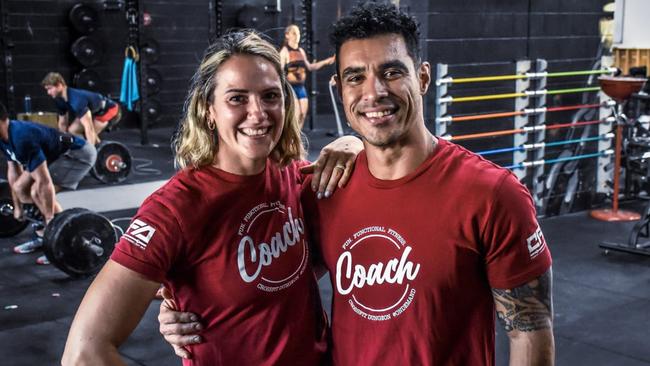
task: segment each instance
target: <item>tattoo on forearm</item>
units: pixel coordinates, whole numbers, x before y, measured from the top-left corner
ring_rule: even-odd
[[[496,307],[497,317],[507,332],[515,330],[526,332],[550,328],[552,323],[553,312],[552,295],[552,273],[550,269],[547,272],[536,279],[522,286],[511,289],[492,289]]]

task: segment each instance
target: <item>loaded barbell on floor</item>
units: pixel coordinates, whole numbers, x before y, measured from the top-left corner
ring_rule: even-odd
[[[115,141],[102,141],[97,147],[97,158],[95,164],[91,170],[91,174],[100,181],[107,184],[113,184],[121,182],[127,178],[131,170],[132,162],[132,158],[129,149],[124,145]]]
[[[85,277],[96,273],[109,258],[118,239],[117,234],[111,222],[105,216],[83,208],[72,208],[55,215],[53,219],[45,226],[43,221],[31,216],[25,216],[25,220],[31,222],[43,225],[45,229],[43,240],[43,250],[48,260],[55,266],[72,277]],[[6,217],[13,217],[13,205],[5,202],[0,208],[0,215]]]

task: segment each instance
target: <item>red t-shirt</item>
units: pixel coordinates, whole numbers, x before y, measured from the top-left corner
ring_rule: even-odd
[[[155,281],[163,282],[172,292],[180,310],[199,314],[206,329],[201,333],[205,343],[189,347],[194,359],[183,361],[185,365],[317,365],[326,350],[326,327],[317,287],[311,265],[300,198],[301,177],[298,171],[299,162],[282,169],[269,160],[265,172],[252,176],[238,176],[210,167],[179,172],[165,185],[146,199],[116,247],[111,259]]]
[[[328,269],[333,287],[332,321],[333,357],[335,366],[384,365],[494,365],[495,311],[491,288],[509,289],[522,285],[547,272],[552,260],[535,216],[535,209],[529,193],[513,174],[450,142],[440,140],[434,153],[412,173],[400,179],[389,181],[376,179],[369,173],[365,152],[359,155],[354,173],[347,187],[336,192],[331,198],[315,201],[306,193],[303,202],[312,233],[320,244],[322,260]]]

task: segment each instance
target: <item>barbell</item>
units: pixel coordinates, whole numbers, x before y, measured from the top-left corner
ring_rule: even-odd
[[[58,213],[47,225],[41,220],[30,215],[24,215],[25,221],[41,224],[46,227],[43,238],[43,250],[50,263],[72,277],[85,277],[97,273],[110,256],[117,241],[118,236],[110,220],[100,214],[84,208],[71,208]],[[0,208],[0,216],[13,218],[13,207],[11,203],[4,203]]]
[[[107,184],[113,184],[121,182],[127,178],[131,170],[132,164],[132,158],[129,149],[124,145],[118,142],[106,140],[97,145],[97,156],[95,164],[91,170],[91,174],[100,181]]]

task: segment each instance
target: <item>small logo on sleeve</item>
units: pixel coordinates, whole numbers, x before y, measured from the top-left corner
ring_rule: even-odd
[[[20,163],[16,156],[14,152],[8,149],[5,150],[10,159],[15,162],[20,164]]]
[[[130,225],[125,234],[124,233],[124,238],[133,244],[141,248],[141,249],[145,249],[150,240],[156,231],[153,227],[146,223],[136,218]]]
[[[527,238],[527,245],[531,260],[533,259],[541,253],[546,246],[545,240],[540,227],[538,226],[536,230],[532,235]]]

